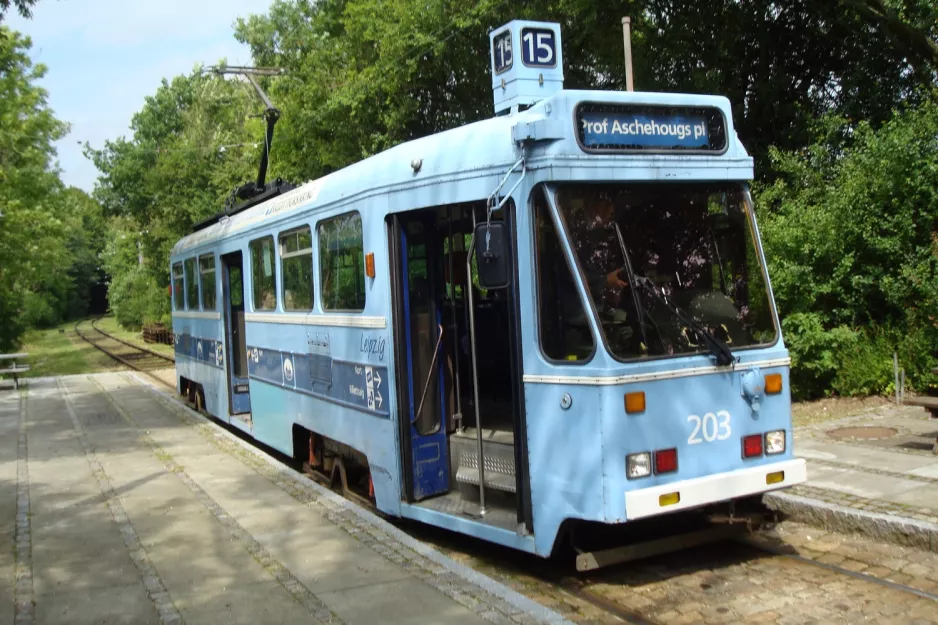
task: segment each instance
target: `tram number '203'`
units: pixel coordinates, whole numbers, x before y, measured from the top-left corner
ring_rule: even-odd
[[[694,429],[688,439],[688,444],[691,445],[706,442],[712,442],[716,440],[727,440],[731,435],[731,416],[728,411],[722,410],[715,413],[706,413],[702,418],[697,415],[689,415],[686,420],[694,425]],[[702,433],[703,438],[699,438]]]

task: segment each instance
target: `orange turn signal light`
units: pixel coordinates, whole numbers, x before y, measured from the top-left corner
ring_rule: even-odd
[[[625,394],[625,409],[627,414],[630,414],[644,412],[646,407],[645,398],[645,394],[641,391],[638,391]]]
[[[767,394],[779,394],[782,390],[782,375],[779,373],[771,373],[764,376],[764,389]]]
[[[365,258],[365,268],[367,277],[371,278],[375,278],[376,274],[375,269],[374,253],[368,253]]]

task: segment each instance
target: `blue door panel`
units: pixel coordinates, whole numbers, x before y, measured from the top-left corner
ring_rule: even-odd
[[[449,486],[447,439],[445,427],[444,401],[440,402],[439,427],[431,434],[421,434],[414,424],[421,397],[415,393],[415,388],[422,390],[423,380],[415,380],[414,354],[412,348],[411,316],[408,257],[408,244],[405,230],[401,227],[401,265],[403,280],[404,324],[407,366],[405,380],[408,390],[408,404],[405,413],[409,421],[413,498],[418,500],[434,495],[448,492]],[[443,391],[442,359],[438,359],[437,389],[429,389],[428,393],[437,392],[442,396]],[[438,337],[438,330],[433,335],[434,345]],[[439,317],[438,313],[437,322],[434,326],[438,329]]]

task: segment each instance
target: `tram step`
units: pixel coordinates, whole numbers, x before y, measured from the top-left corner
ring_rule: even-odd
[[[516,491],[516,480],[515,476],[506,474],[486,471],[485,476],[485,480],[486,488],[493,489],[514,494]],[[460,483],[478,486],[479,482],[478,471],[475,467],[471,468],[463,466],[457,470],[456,480]]]
[[[484,440],[483,447],[485,482],[486,487],[511,493],[516,493],[514,446],[509,444]],[[472,438],[455,436],[450,439],[452,456],[454,460],[454,469],[457,482],[478,486],[478,464],[477,441]]]

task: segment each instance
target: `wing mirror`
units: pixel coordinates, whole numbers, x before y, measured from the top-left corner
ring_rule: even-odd
[[[510,265],[509,244],[505,224],[499,220],[477,224],[474,232],[479,285],[486,290],[490,290],[506,288],[510,281],[509,271]]]

